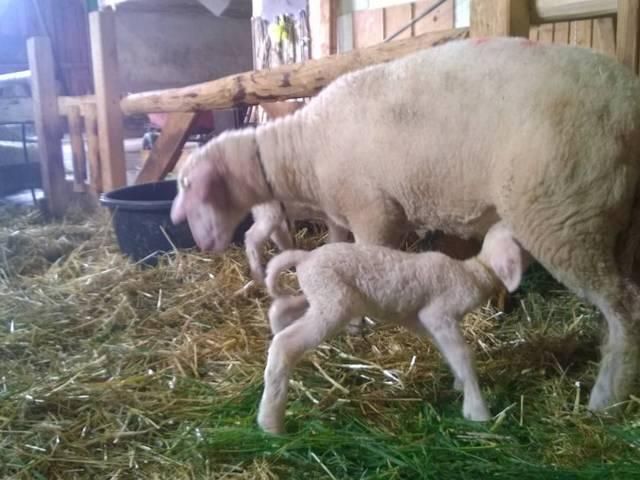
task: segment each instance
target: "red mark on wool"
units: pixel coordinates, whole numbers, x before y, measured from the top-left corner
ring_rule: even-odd
[[[523,39],[522,42],[522,46],[525,47],[531,47],[538,46],[539,44],[539,42],[528,39]]]
[[[489,41],[491,39],[487,37],[480,37],[472,40],[475,45],[480,45]]]

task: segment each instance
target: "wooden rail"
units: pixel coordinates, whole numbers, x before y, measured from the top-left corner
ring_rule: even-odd
[[[530,2],[530,7],[531,23],[536,24],[592,18],[608,15],[615,15],[618,10],[618,0],[537,0]]]

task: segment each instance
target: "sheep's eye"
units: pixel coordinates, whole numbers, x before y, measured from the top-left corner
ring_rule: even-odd
[[[181,185],[183,189],[188,189],[190,185],[189,179],[186,177],[182,177],[181,180]]]

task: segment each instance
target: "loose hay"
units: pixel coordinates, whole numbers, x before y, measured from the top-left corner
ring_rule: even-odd
[[[218,256],[190,252],[164,259],[157,268],[147,269],[131,264],[117,251],[107,215],[72,218],[60,224],[46,224],[36,212],[0,209],[0,473],[3,478],[368,478],[512,478],[590,478],[604,473],[626,479],[640,472],[640,401],[629,402],[623,420],[589,416],[584,407],[597,362],[598,316],[538,270],[531,273],[516,300],[519,307],[507,315],[488,305],[466,318],[465,333],[476,349],[481,380],[496,418],[485,426],[462,420],[460,395],[451,388],[452,378],[432,344],[391,326],[379,325],[361,337],[342,337],[325,344],[305,358],[292,378],[287,426],[292,433],[280,439],[263,436],[254,424],[269,336],[265,314],[268,303],[260,289],[242,289],[249,282],[243,252],[237,248]],[[319,240],[302,232],[300,239],[307,249]]]

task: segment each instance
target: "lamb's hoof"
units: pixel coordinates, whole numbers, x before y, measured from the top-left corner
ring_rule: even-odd
[[[363,317],[359,319],[350,321],[346,328],[347,334],[351,336],[362,336],[364,332],[365,328],[365,321]]]
[[[615,399],[611,392],[607,392],[600,389],[594,389],[591,393],[588,405],[588,410],[595,413],[612,414],[618,410],[620,405]]]
[[[487,407],[483,404],[479,404],[471,407],[465,406],[463,408],[463,414],[466,419],[471,421],[478,422],[485,422],[491,420],[491,415]]]
[[[266,418],[260,415],[258,417],[258,424],[263,431],[270,434],[275,435],[281,435],[285,433],[284,425],[284,421],[279,421],[272,418]]]

